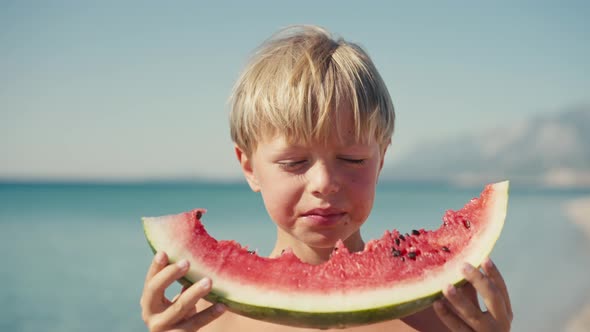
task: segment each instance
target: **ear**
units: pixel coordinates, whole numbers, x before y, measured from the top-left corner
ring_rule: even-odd
[[[390,144],[390,143],[386,145],[385,146],[382,150],[381,156],[380,156],[381,158],[379,166],[379,173],[380,173],[383,167],[386,153],[388,148]]]
[[[260,192],[260,187],[258,181],[254,173],[253,168],[252,161],[240,147],[236,145],[235,148],[235,153],[245,177],[251,189],[255,192]]]

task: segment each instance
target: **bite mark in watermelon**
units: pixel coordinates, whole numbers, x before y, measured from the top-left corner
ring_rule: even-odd
[[[381,239],[369,241],[362,252],[350,253],[339,240],[329,261],[315,266],[301,262],[292,252],[286,252],[278,258],[261,257],[234,241],[219,241],[208,235],[200,219],[206,210],[198,209],[184,213],[159,217],[143,218],[144,233],[153,251],[166,251],[171,263],[184,259],[190,260],[190,269],[180,283],[191,284],[206,276],[213,280],[213,288],[206,300],[223,303],[233,312],[253,318],[293,326],[321,328],[346,327],[399,318],[424,309],[441,296],[441,291],[446,285],[464,283],[460,268],[465,261],[477,267],[489,255],[502,230],[507,208],[509,183],[506,181],[487,185],[478,198],[474,198],[458,211],[448,210],[443,217],[441,227],[435,231],[420,229],[402,235],[396,230],[385,232]]]

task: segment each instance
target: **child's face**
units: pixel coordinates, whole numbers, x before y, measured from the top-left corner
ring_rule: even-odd
[[[278,135],[258,143],[256,149],[249,158],[238,149],[236,151],[247,179],[252,189],[261,192],[266,208],[271,218],[279,228],[279,232],[283,232],[292,240],[313,248],[332,248],[338,239],[345,240],[357,232],[369,215],[372,208],[377,180],[383,163],[383,156],[385,152],[378,143],[360,143],[353,140],[342,142],[335,138],[330,140],[328,144],[309,144],[303,145],[289,142],[285,137]]]

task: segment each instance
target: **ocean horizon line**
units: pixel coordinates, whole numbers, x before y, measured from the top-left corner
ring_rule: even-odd
[[[0,188],[13,186],[22,187],[50,186],[70,187],[171,187],[217,186],[224,187],[247,186],[245,179],[235,177],[227,178],[176,177],[164,178],[35,178],[6,178],[0,177]],[[444,179],[399,179],[386,178],[379,181],[378,186],[388,188],[395,186],[399,186],[408,189],[430,189],[434,188],[447,189],[463,189],[467,190],[476,189],[482,189],[487,183],[465,185],[456,183],[450,180]],[[520,192],[559,192],[586,194],[590,194],[590,187],[550,187],[537,184],[523,183],[516,181],[511,181],[510,186],[512,191],[516,190]]]

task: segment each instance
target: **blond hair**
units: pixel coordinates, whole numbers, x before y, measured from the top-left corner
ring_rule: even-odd
[[[257,49],[235,86],[231,99],[230,127],[232,140],[247,154],[252,153],[261,139],[279,133],[296,142],[327,142],[333,124],[344,116],[353,118],[353,134],[356,141],[376,141],[383,146],[389,144],[393,132],[395,115],[390,96],[382,79],[367,53],[358,45],[334,38],[324,29],[314,26],[292,26],[278,32]],[[336,127],[338,138],[343,138],[340,128]]]

